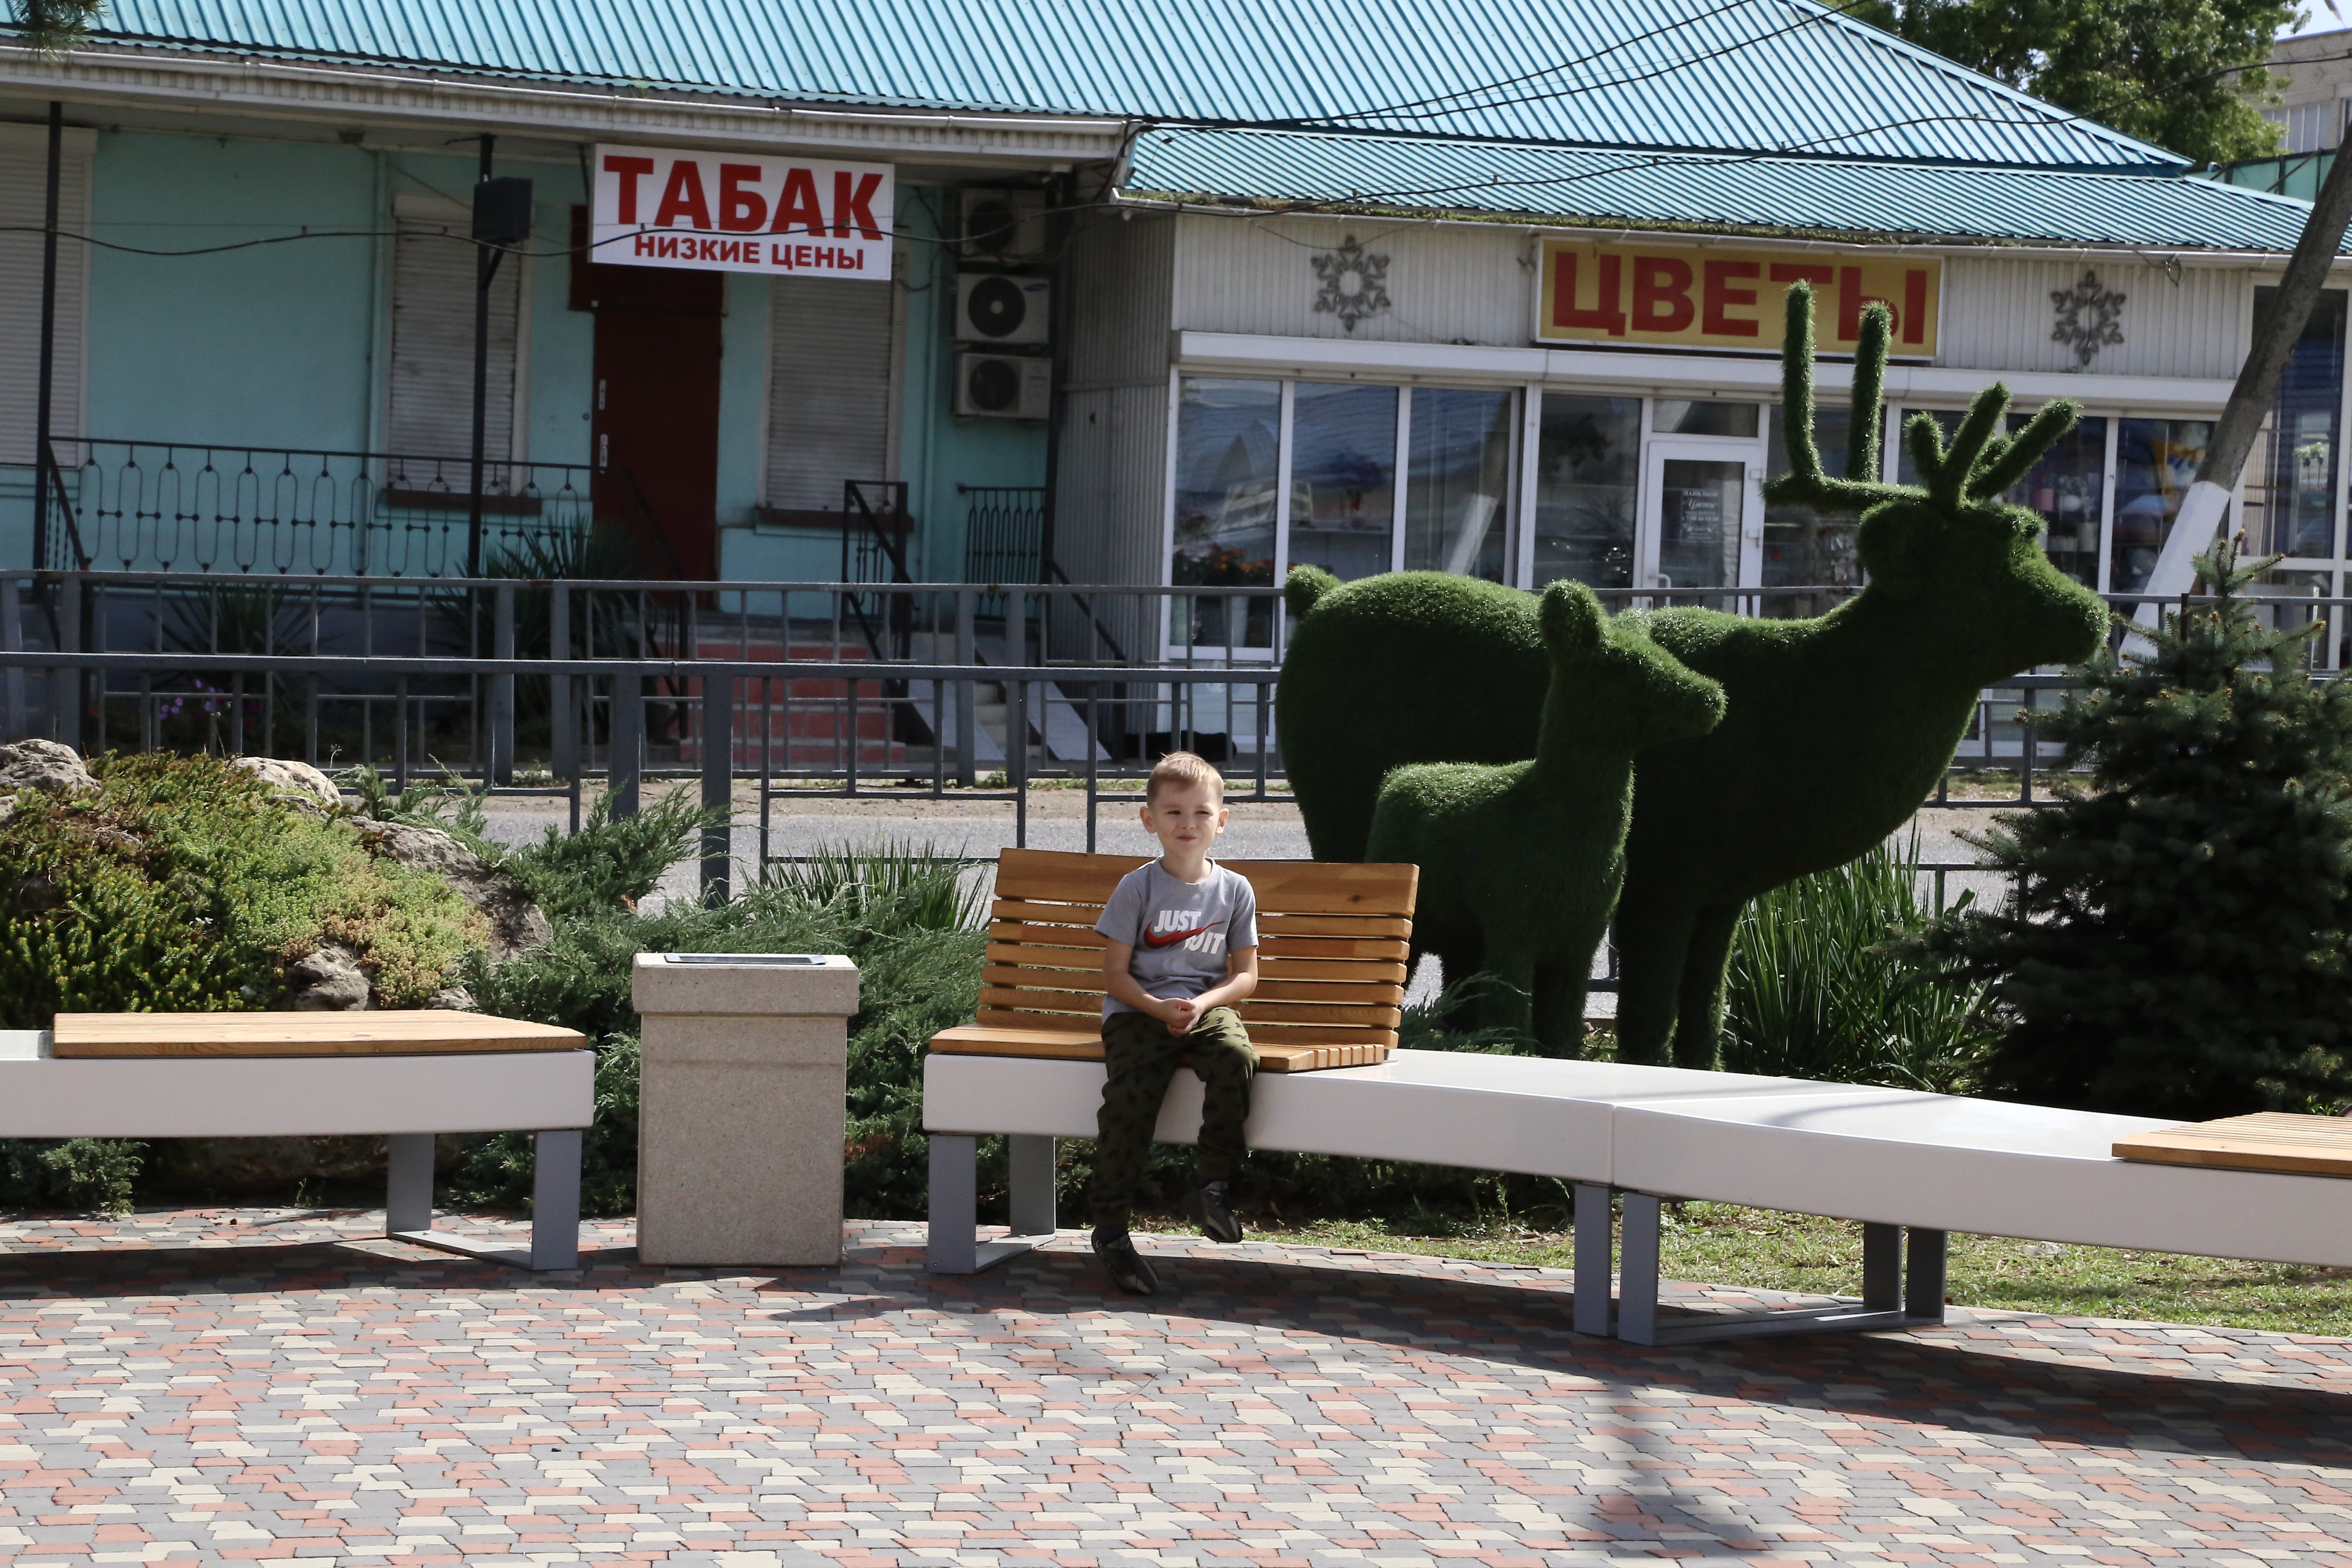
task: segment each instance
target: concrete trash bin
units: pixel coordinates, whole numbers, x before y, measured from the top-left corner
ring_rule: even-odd
[[[841,1259],[847,1020],[858,1006],[859,972],[846,957],[834,954],[639,954],[634,969],[634,1004],[643,1019],[638,1168],[638,1251],[643,1261],[658,1265],[779,1267],[837,1265]]]

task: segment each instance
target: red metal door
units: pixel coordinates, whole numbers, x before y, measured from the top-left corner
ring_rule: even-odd
[[[696,581],[717,578],[716,499],[723,275],[718,272],[582,263],[574,260],[570,302],[595,313],[591,454],[596,516],[623,522],[641,541],[646,574]]]

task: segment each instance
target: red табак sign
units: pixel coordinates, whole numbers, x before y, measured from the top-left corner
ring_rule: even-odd
[[[891,167],[605,144],[593,154],[592,259],[602,263],[888,280],[896,186]]]

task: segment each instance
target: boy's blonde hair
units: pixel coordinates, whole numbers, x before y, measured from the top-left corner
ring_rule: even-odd
[[[1154,804],[1162,786],[1185,787],[1209,786],[1222,805],[1223,782],[1220,772],[1203,758],[1194,753],[1179,752],[1166,754],[1157,762],[1147,784],[1146,805]]]

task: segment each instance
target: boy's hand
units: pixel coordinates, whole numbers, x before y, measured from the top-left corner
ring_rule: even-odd
[[[1171,1035],[1183,1035],[1189,1033],[1197,1021],[1200,1012],[1197,1003],[1192,999],[1179,998],[1163,1001],[1160,1016]]]

